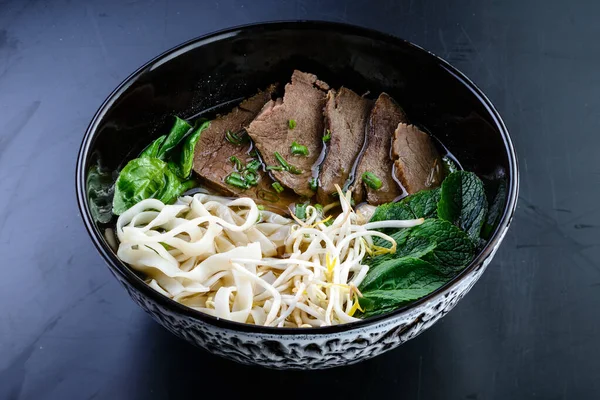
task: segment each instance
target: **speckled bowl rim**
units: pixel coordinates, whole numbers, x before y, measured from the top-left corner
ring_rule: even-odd
[[[443,59],[415,44],[388,34],[355,25],[324,21],[294,20],[296,21],[277,21],[243,25],[213,32],[187,41],[165,52],[144,64],[124,80],[106,99],[95,114],[86,131],[78,155],[76,169],[76,192],[78,205],[85,227],[95,246],[113,272],[119,275],[141,293],[162,306],[199,322],[234,331],[249,332],[268,335],[322,335],[333,334],[361,328],[397,317],[416,307],[448,292],[464,278],[491,256],[494,249],[503,238],[503,233],[509,226],[516,209],[519,186],[519,178],[517,157],[508,131],[501,117],[491,102],[471,80]],[[408,305],[389,313],[365,319],[358,322],[318,328],[289,328],[267,327],[235,322],[218,318],[195,310],[172,300],[151,288],[122,262],[115,255],[103,239],[102,234],[95,225],[88,204],[86,190],[86,173],[85,169],[100,121],[123,92],[140,76],[147,70],[203,45],[231,37],[246,31],[267,29],[273,31],[286,29],[305,28],[309,25],[315,29],[332,30],[341,33],[357,35],[380,41],[402,44],[425,54],[444,68],[465,86],[475,96],[491,115],[497,128],[501,134],[509,162],[509,174],[508,199],[500,223],[485,247],[475,259],[452,280],[434,292]]]

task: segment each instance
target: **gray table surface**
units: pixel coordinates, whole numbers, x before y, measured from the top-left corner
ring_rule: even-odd
[[[0,1],[0,399],[144,399],[259,394],[281,398],[360,398],[395,397],[425,399],[597,399],[600,388],[599,308],[600,304],[599,194],[600,102],[600,2],[530,1],[301,1]],[[516,219],[495,259],[474,289],[450,314],[420,337],[378,358],[354,366],[318,372],[282,372],[240,366],[197,350],[163,330],[132,302],[111,275],[90,242],[80,220],[74,193],[74,162],[86,126],[99,105],[118,83],[148,59],[189,38],[234,25],[278,19],[316,19],[346,22],[378,29],[408,39],[442,56],[471,77],[495,103],[512,134],[520,160],[522,184]]]

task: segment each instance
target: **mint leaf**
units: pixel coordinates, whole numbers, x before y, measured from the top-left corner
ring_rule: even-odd
[[[416,300],[429,294],[445,284],[448,279],[436,273],[433,266],[420,260],[408,258],[404,260],[407,266],[412,265],[413,268],[404,275],[402,285],[395,288],[390,288],[385,286],[380,289],[371,290],[363,292],[363,297],[359,298],[359,303],[364,310],[363,316],[367,317],[384,313],[391,311],[403,305]]]
[[[389,203],[378,206],[370,220],[372,222],[390,220],[401,220],[423,218],[435,218],[437,215],[437,204],[440,198],[440,188],[435,188],[437,189],[421,191],[407,197],[396,203]],[[388,234],[397,230],[395,229],[382,229],[381,231]]]
[[[458,171],[449,175],[442,184],[440,200],[437,205],[437,213],[439,218],[450,222],[461,228],[464,231],[474,240],[478,240],[488,207],[484,187],[481,181],[474,173],[465,171]]]
[[[410,228],[400,230],[390,235],[397,242],[397,253],[373,257],[368,264],[373,270],[381,264],[389,262],[393,263],[404,257],[418,258],[433,264],[440,273],[450,277],[470,263],[475,253],[475,249],[472,240],[461,230],[447,221],[436,219],[427,219],[423,224]],[[374,242],[378,245],[390,248],[390,244],[379,238]],[[373,271],[369,271],[366,280]]]
[[[414,257],[404,257],[395,259],[388,259],[377,265],[372,267],[360,286],[360,291],[365,292],[382,289],[391,290],[395,290],[401,288],[409,288],[416,281],[421,279],[432,280],[445,280],[445,278],[439,273],[435,267],[428,262],[422,260]]]

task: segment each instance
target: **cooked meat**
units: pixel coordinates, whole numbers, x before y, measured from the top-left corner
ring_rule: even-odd
[[[327,153],[321,165],[319,179],[319,185],[317,199],[319,203],[326,204],[331,202],[330,194],[335,193],[335,183],[343,188],[364,143],[366,124],[372,104],[372,102],[358,95],[351,90],[342,87],[338,92],[330,90],[327,97],[327,101],[324,113],[325,117],[326,127],[331,137],[327,147]]]
[[[311,197],[315,194],[310,188],[309,183],[313,175],[312,168],[319,157],[323,146],[322,137],[324,132],[323,113],[328,85],[318,80],[314,75],[295,70],[292,76],[291,83],[286,84],[284,98],[268,102],[260,113],[247,129],[249,133],[267,166],[281,167],[281,163],[276,156],[276,151],[288,163],[294,167],[297,173],[273,170],[272,174],[281,184],[293,190],[301,196]],[[308,156],[291,155],[291,146],[293,141],[308,148]]]
[[[425,189],[430,189],[439,186],[443,177],[441,158],[430,136],[413,125],[409,125],[404,123],[400,123],[395,132],[392,144],[392,155],[394,159],[395,171],[396,176],[409,195]]]
[[[382,93],[376,101],[371,112],[367,126],[365,149],[356,169],[355,180],[353,189],[355,202],[357,203],[365,199],[371,204],[376,205],[392,201],[404,193],[392,175],[393,162],[391,158],[391,144],[394,133],[399,124],[408,122],[406,115],[397,103],[386,93]],[[364,184],[361,177],[366,172],[370,172],[382,181],[382,186],[378,189],[374,189]]]
[[[261,203],[287,212],[287,206],[298,198],[292,192],[287,190],[278,195],[271,186],[273,182],[266,172],[258,170],[259,180],[258,185],[245,189],[239,188],[225,183],[225,179],[231,172],[235,171],[235,165],[230,159],[233,155],[245,164],[253,159],[249,154],[252,145],[250,141],[237,145],[225,139],[227,132],[239,133],[254,119],[266,102],[270,101],[277,86],[273,85],[264,91],[244,101],[229,113],[223,116],[219,116],[212,121],[210,127],[203,131],[195,149],[194,165],[193,169],[201,178],[206,185],[227,195],[244,196],[250,197]]]

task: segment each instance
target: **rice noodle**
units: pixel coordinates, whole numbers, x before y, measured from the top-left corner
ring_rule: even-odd
[[[364,257],[374,251],[395,251],[396,244],[390,236],[372,229],[409,227],[421,224],[422,220],[366,222],[364,215],[353,210],[350,201],[350,191],[344,194],[338,187],[339,201],[323,208],[329,210],[339,207],[341,211],[328,227],[317,208],[307,206],[305,221],[289,219],[268,211],[261,211],[252,199],[246,198],[233,199],[200,193],[180,198],[175,205],[166,205],[155,199],[144,200],[129,209],[118,218],[116,231],[119,242],[117,256],[132,268],[145,274],[150,287],[180,303],[214,316],[238,322],[272,326],[295,327],[316,327],[356,321],[357,298],[360,294],[357,288],[368,273],[368,266],[362,263]],[[391,243],[390,250],[373,247],[372,237],[379,237]]]

